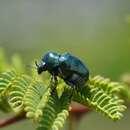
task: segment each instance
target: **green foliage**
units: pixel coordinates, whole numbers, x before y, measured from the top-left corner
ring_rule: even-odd
[[[112,94],[117,93],[118,94],[124,86],[123,86],[117,82],[111,82],[110,79],[102,77],[99,75],[97,76],[96,76],[92,78],[91,79],[89,84],[91,85],[101,87],[99,88],[103,89],[103,91],[109,94]]]
[[[13,111],[18,114],[25,113],[27,118],[32,119],[37,122],[39,123],[37,130],[59,130],[63,125],[65,121],[69,114],[69,106],[72,100],[91,107],[93,111],[94,110],[99,111],[99,112],[113,120],[119,120],[122,116],[122,112],[127,108],[122,104],[124,100],[120,99],[120,94],[122,90],[123,86],[120,84],[116,82],[112,82],[108,79],[106,79],[100,76],[90,77],[89,81],[87,82],[85,86],[81,86],[81,87],[73,90],[70,86],[66,85],[64,81],[60,79],[58,79],[58,83],[57,84],[51,81],[47,81],[49,82],[49,84],[43,83],[43,80],[35,75],[33,77],[26,74],[21,74],[25,71],[20,67],[22,67],[22,63],[17,56],[13,59],[14,64],[9,68],[11,69],[13,65],[15,67],[17,71],[13,71],[13,70],[1,73],[0,78],[0,110],[4,111],[5,112]]]
[[[69,114],[68,109],[69,111],[70,98],[70,94],[67,94],[70,92],[66,91],[64,92],[60,98],[57,95],[55,90],[53,93],[52,91],[52,96],[50,96],[48,102],[46,104],[45,108],[43,110],[43,115],[40,121],[40,124],[37,130],[59,130],[59,127],[60,129],[63,125],[65,121]]]
[[[97,111],[98,111],[107,116],[113,120],[119,120],[122,116],[122,110],[123,112],[126,108],[123,104],[122,106],[123,100],[121,100],[118,96],[111,94],[109,94],[102,89],[102,88],[97,86],[93,86],[89,84],[84,87],[84,88],[77,91],[75,91],[74,96],[74,101],[75,101],[79,102],[83,104],[91,107]]]
[[[25,95],[30,84],[31,80],[28,76],[22,75],[21,76],[17,76],[13,82],[9,92],[8,94],[9,98],[9,101],[8,101],[12,109],[17,113],[21,112],[22,110],[23,112],[24,107],[24,103]]]
[[[71,87],[66,85],[62,80],[58,80],[60,81],[56,87],[51,81],[51,84],[47,87],[44,86],[42,82],[37,80],[33,79],[26,75],[21,75],[15,74],[17,73],[13,71],[9,71],[2,74],[1,73],[0,82],[0,96],[1,102],[4,102],[6,98],[6,102],[14,112],[18,113],[22,112],[26,112],[26,117],[29,118],[33,119],[40,122],[40,127],[39,125],[38,130],[45,129],[47,130],[52,129],[57,129],[62,126],[68,114],[68,108],[71,100],[70,95],[72,93],[72,89]],[[89,106],[107,116],[113,120],[117,120],[121,118],[122,117],[122,113],[125,109],[125,105],[122,105],[123,101],[119,98],[118,93],[121,87],[121,85],[120,84],[111,82],[99,76],[89,79],[85,86],[81,86],[81,88],[77,89],[74,90],[72,97],[73,100],[83,104]],[[57,92],[61,90],[62,92],[59,97],[57,93]],[[53,87],[61,88],[57,90]],[[4,106],[0,108],[3,110]]]
[[[10,107],[8,103],[8,93],[12,83],[14,80],[16,76],[16,75],[13,71],[9,71],[11,72],[3,73],[1,74],[0,81],[0,109],[2,109],[4,111],[10,111]],[[6,109],[3,109],[4,108]]]
[[[37,120],[38,119],[42,116],[42,109],[45,107],[47,102],[48,102],[50,94],[50,88],[45,87],[42,85],[44,84],[36,81],[34,81],[30,86],[28,90],[25,95],[25,111],[27,112],[26,116],[29,118],[33,118]]]

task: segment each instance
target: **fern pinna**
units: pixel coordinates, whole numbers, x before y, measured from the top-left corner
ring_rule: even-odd
[[[51,81],[49,85],[45,85],[42,80],[38,80],[31,77],[27,75],[23,75],[15,72],[16,71],[7,71],[9,72],[5,72],[0,75],[0,107],[1,111],[8,112],[13,111],[18,114],[25,113],[25,114],[27,118],[35,120],[39,124],[37,129],[40,130],[59,130],[63,125],[65,121],[69,114],[69,107],[72,100],[88,106],[94,110],[98,111],[105,115],[113,120],[119,120],[122,116],[122,112],[127,108],[122,104],[124,100],[120,99],[120,98],[119,94],[123,87],[120,83],[112,82],[108,79],[106,79],[100,76],[90,77],[86,85],[74,90],[69,86],[64,83],[65,82],[60,79],[58,79],[58,83],[56,84],[52,82]]]

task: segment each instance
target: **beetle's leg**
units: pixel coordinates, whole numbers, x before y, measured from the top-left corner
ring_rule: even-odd
[[[72,87],[72,90],[70,95],[70,99],[71,101],[74,93],[74,91],[76,87],[74,84]]]
[[[56,88],[58,82],[57,78],[55,74],[52,74],[51,79],[52,92],[52,94],[53,94]]]
[[[39,67],[38,62],[36,60],[35,63],[36,67]]]
[[[58,82],[57,77],[55,74],[52,74],[51,78],[51,82],[55,84],[56,86]]]
[[[55,83],[57,86],[58,83],[57,76],[54,76]]]
[[[54,75],[51,75],[51,82],[54,83]]]

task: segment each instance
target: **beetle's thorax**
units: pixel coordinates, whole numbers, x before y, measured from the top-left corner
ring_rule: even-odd
[[[49,52],[43,57],[42,61],[45,62],[47,69],[50,73],[51,73],[56,71],[59,65],[59,59],[60,55],[54,52]]]

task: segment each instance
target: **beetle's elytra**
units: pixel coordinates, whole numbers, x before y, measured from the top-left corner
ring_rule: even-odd
[[[83,86],[88,79],[89,77],[89,71],[82,61],[76,57],[68,53],[60,54],[53,52],[49,52],[45,54],[39,63],[36,62],[37,70],[38,74],[40,74],[44,71],[48,71],[50,73],[56,78],[58,76],[62,78],[67,84],[73,87],[75,86],[80,87],[78,86]]]

